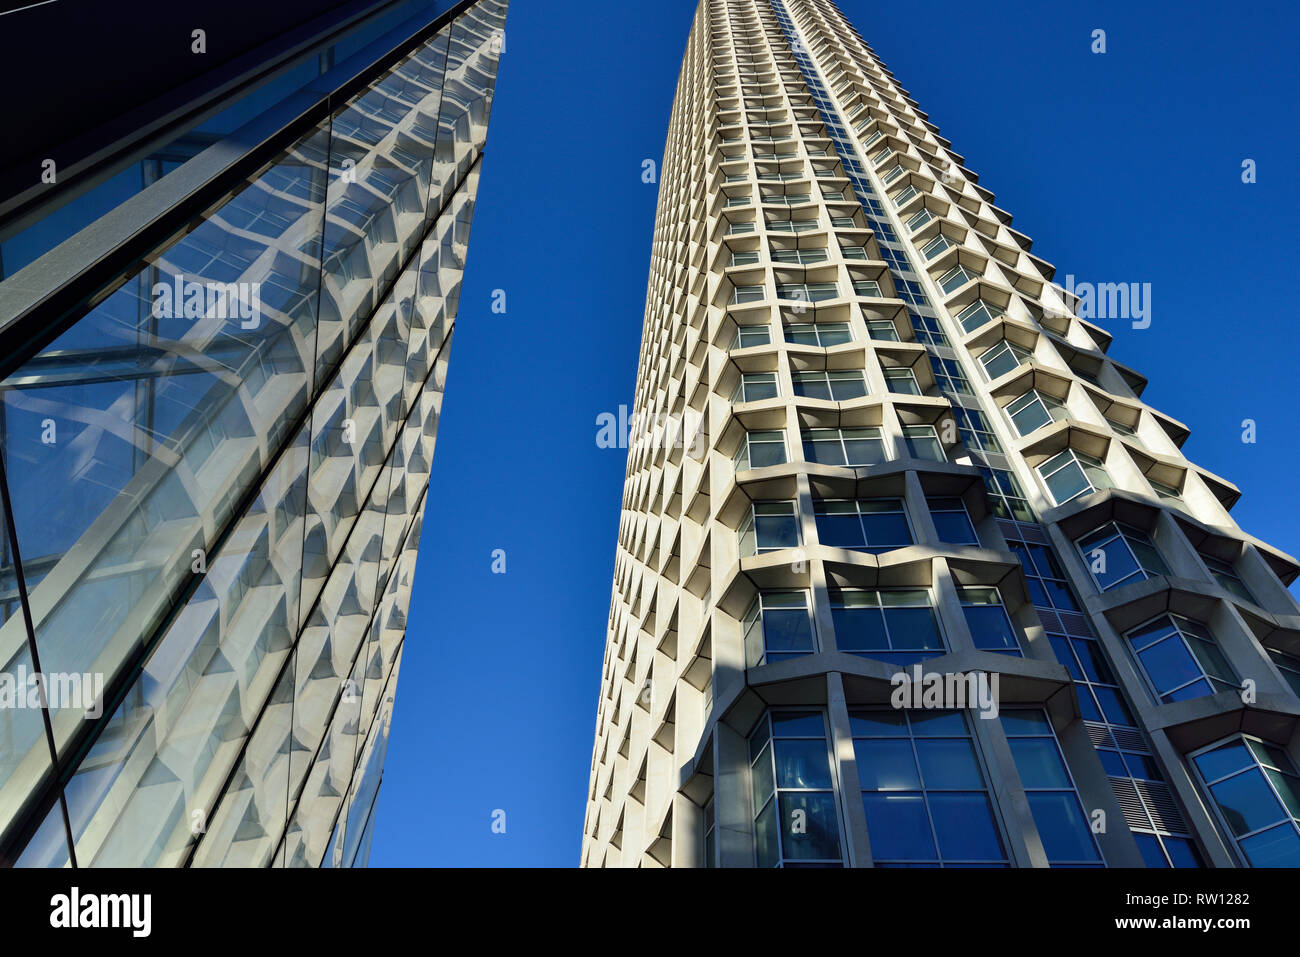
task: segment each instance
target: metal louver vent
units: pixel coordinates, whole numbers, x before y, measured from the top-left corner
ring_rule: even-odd
[[[1148,818],[1141,798],[1132,779],[1111,777],[1110,782],[1118,803],[1130,828],[1149,829],[1152,825]]]
[[[1135,728],[1113,727],[1111,729],[1120,748],[1146,753],[1150,753],[1142,732]]]
[[[1185,822],[1168,786],[1158,782],[1136,781],[1136,787],[1144,802],[1153,821],[1158,829],[1175,833],[1187,833]]]
[[[1080,636],[1092,637],[1093,633],[1085,617],[1077,614],[1067,612],[1063,612],[1059,615],[1063,628],[1070,634]]]
[[[1110,730],[1106,725],[1094,722],[1084,721],[1085,726],[1095,747],[1115,747],[1115,743],[1111,737]]]

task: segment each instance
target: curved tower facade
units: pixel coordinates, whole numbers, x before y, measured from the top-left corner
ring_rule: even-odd
[[[1141,400],[1145,378],[1107,354],[1111,339],[1053,273],[830,0],[702,0],[690,31],[665,147],[581,859],[583,866],[1147,866],[1151,867],[1300,865],[1296,719],[1300,716],[1300,609],[1286,587],[1300,570],[1293,559],[1239,529],[1230,514],[1238,489],[1182,456],[1187,427]]]

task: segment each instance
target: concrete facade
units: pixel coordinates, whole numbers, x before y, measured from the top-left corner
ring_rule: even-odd
[[[1051,281],[1054,272],[829,0],[701,0],[689,35],[665,149],[581,857],[582,866],[1300,866],[1295,779],[1300,711],[1300,609],[1286,588],[1299,572],[1295,560],[1239,529],[1229,513],[1239,491],[1181,455],[1188,428],[1141,400],[1145,379],[1107,354],[1111,336],[1079,315],[1080,300]],[[894,708],[895,677],[917,663],[934,676],[997,675],[997,718],[955,708],[951,695],[922,708]]]

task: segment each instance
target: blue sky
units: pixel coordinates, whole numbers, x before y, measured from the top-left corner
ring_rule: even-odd
[[[370,865],[572,866],[578,861],[626,453],[596,447],[596,416],[632,404],[656,195],[641,179],[642,161],[661,158],[669,109],[696,0],[555,1],[512,5],[452,354]],[[1289,290],[1296,278],[1291,227],[1300,212],[1294,108],[1300,70],[1292,50],[1300,15],[1284,4],[1183,3],[1177,12],[1129,3],[990,3],[909,5],[840,0],[840,7],[1034,244],[1034,252],[1079,281],[1152,283],[1152,323],[1146,330],[1103,320],[1115,337],[1111,354],[1151,379],[1143,399],[1192,427],[1185,454],[1243,489],[1233,515],[1242,527],[1293,554],[1300,553],[1300,521],[1291,500],[1299,467],[1293,408],[1298,340]],[[1107,53],[1090,53],[1091,32],[1106,30]],[[1257,161],[1258,183],[1240,182],[1245,158]],[[492,550],[506,550],[506,574],[492,574]],[[1257,422],[1257,443],[1243,445],[1241,422]],[[504,835],[490,829],[496,809],[507,812]],[[506,291],[506,314],[490,310],[497,289]]]

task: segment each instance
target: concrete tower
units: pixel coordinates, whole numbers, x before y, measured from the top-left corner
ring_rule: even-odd
[[[1061,289],[1025,237],[829,0],[702,0],[689,35],[665,148],[581,860],[585,866],[1271,866],[1300,864],[1296,767],[1300,702],[1300,610],[1288,591],[1297,562],[1239,529],[1229,513],[1239,491],[1181,455],[1188,428],[1141,401],[1145,378],[1106,354],[1112,337],[1087,319],[1104,299],[1113,317],[1142,321],[1140,288]]]

